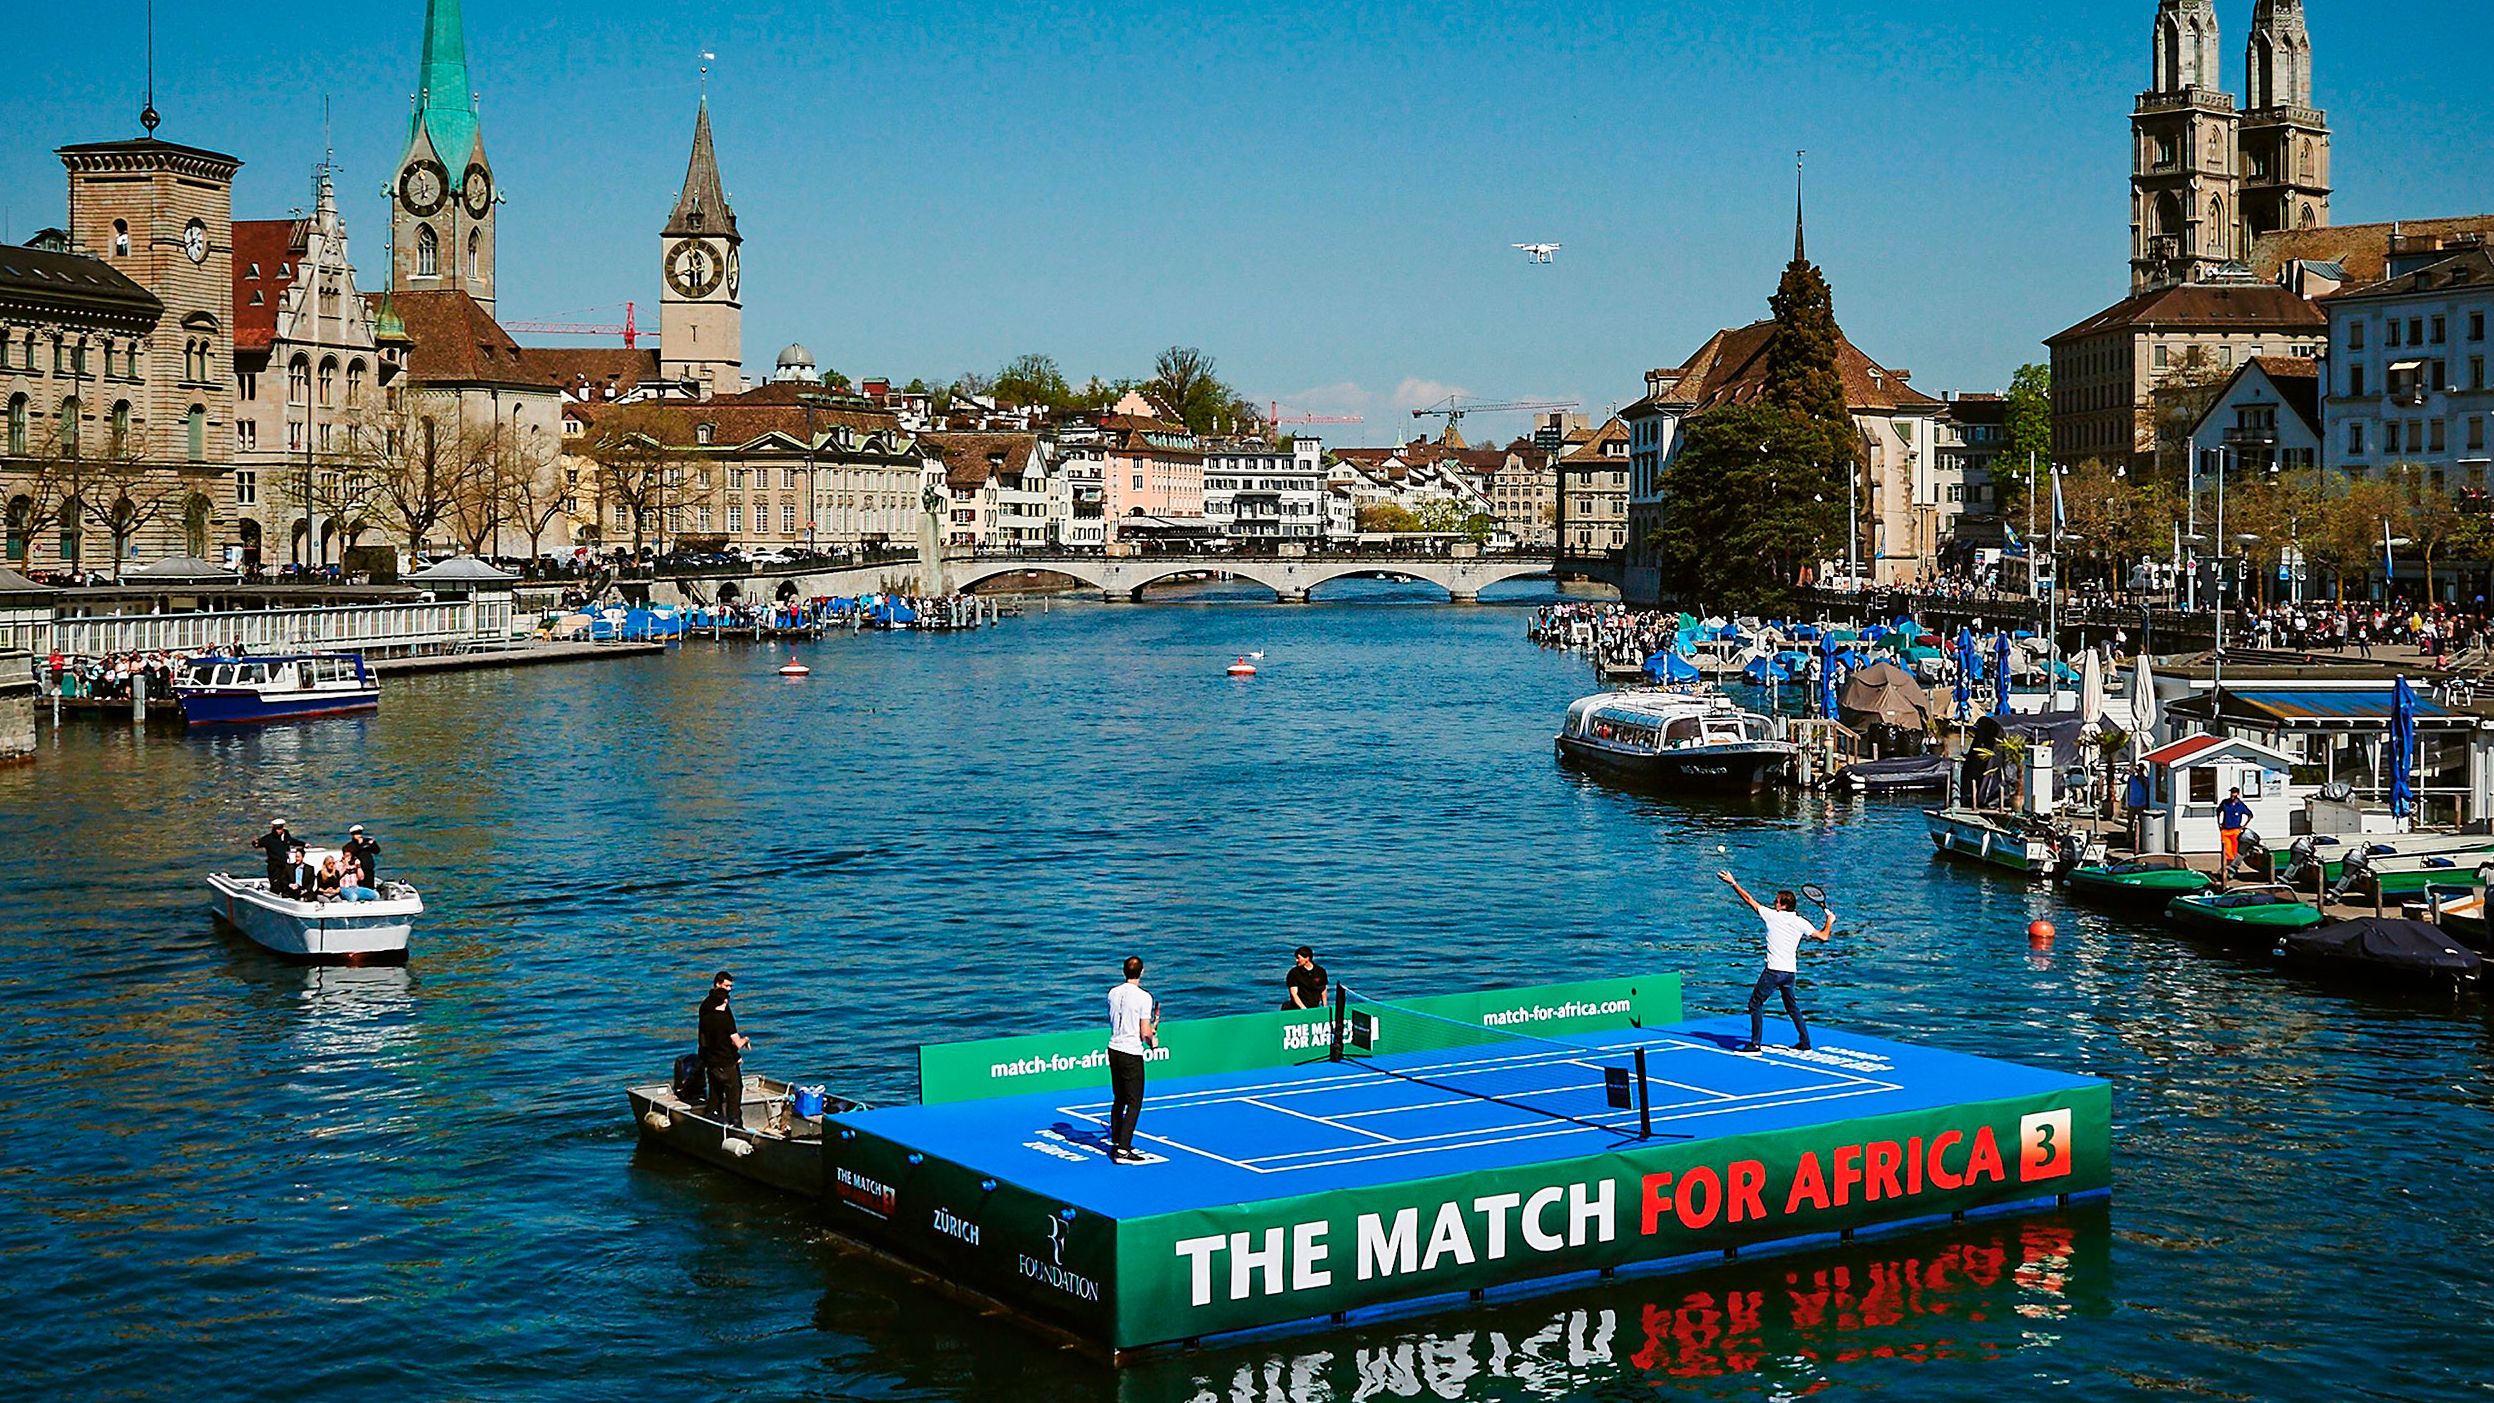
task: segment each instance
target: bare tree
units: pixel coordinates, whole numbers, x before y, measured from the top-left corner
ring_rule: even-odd
[[[530,559],[534,560],[540,552],[543,536],[563,510],[571,490],[559,465],[558,455],[512,435],[505,449],[510,461],[503,476],[504,511],[509,521],[527,536]]]
[[[411,555],[420,554],[431,535],[442,526],[481,465],[492,430],[462,425],[454,404],[428,414],[425,396],[412,393],[399,397],[398,403],[368,410],[351,425],[347,459],[376,513],[399,531]]]
[[[673,442],[683,429],[678,417],[655,405],[628,405],[600,417],[592,430],[588,454],[597,465],[597,498],[602,508],[622,508],[629,522],[633,555],[642,553],[649,529],[682,487],[685,469],[693,460],[691,453]]]

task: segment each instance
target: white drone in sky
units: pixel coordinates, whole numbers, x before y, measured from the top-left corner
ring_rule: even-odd
[[[1545,265],[1552,264],[1554,254],[1564,246],[1558,243],[1515,243],[1512,247],[1527,254],[1528,263]]]

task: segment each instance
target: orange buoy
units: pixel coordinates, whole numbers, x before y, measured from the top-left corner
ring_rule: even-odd
[[[2057,933],[2054,925],[2050,920],[2039,918],[2030,922],[2027,931],[2031,945],[2038,947],[2048,947],[2053,941]]]
[[[1227,669],[1228,675],[1234,677],[1251,677],[1257,675],[1257,668],[1243,656],[1236,659]]]

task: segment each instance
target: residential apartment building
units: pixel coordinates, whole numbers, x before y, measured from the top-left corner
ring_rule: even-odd
[[[2181,441],[2198,415],[2195,407],[2178,414],[2171,407],[2209,394],[2245,361],[2263,356],[2318,356],[2327,343],[2327,317],[2316,304],[2284,286],[2243,281],[2159,287],[2134,295],[2047,339],[2052,373],[2053,457],[2065,466],[2092,460],[2143,471],[2157,467],[2160,447],[2173,450],[2168,467],[2178,470]]]
[[[1067,499],[1050,474],[1044,441],[1035,433],[992,432],[930,432],[921,436],[921,443],[944,461],[949,502],[944,544],[980,550],[1036,550],[1058,545],[1064,536],[1063,512]]]
[[[1995,515],[1999,501],[1992,467],[2006,449],[2008,403],[2004,395],[1989,393],[1943,395],[1944,411],[1935,423],[1936,475],[1934,486],[1946,516],[1957,520],[1949,535],[1960,535],[1966,519]],[[2007,470],[2024,471],[2022,462]]]
[[[1557,545],[1558,487],[1557,455],[1524,438],[1510,445],[1505,461],[1489,478],[1490,511],[1498,526],[1521,549],[1536,550],[1553,548]]]
[[[1118,521],[1146,518],[1183,525],[1204,525],[1204,450],[1196,435],[1183,424],[1162,417],[1157,407],[1138,393],[1129,393],[1115,408],[1066,438],[1097,451],[1103,494],[1103,509],[1107,539],[1117,540]]]
[[[2225,470],[2259,473],[2316,468],[2325,461],[2320,395],[2323,361],[2311,358],[2262,356],[2237,368],[2191,431],[2191,449],[2197,476],[2204,484]]]
[[[2416,239],[2392,250],[2386,280],[2341,292],[2326,300],[2331,350],[2323,414],[2329,461],[2347,471],[2380,475],[2393,465],[2419,465],[2432,485],[2452,489],[2489,486],[2489,436],[2494,429],[2494,385],[2489,379],[2488,320],[2494,317],[2494,259],[2481,236]]]
[[[1560,456],[1555,467],[1559,505],[1555,516],[1560,561],[1595,562],[1623,561],[1631,558],[1630,493],[1632,435],[1623,416],[1614,416],[1582,443]]]
[[[1327,536],[1328,477],[1322,440],[1298,437],[1283,445],[1260,439],[1210,441],[1204,447],[1204,516],[1213,528],[1241,541],[1319,543]]]

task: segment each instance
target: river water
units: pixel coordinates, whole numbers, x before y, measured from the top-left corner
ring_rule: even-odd
[[[1931,858],[1913,807],[1818,798],[1682,804],[1617,792],[1553,765],[1548,736],[1588,677],[1581,661],[1528,646],[1519,609],[1436,607],[1379,586],[1361,603],[1056,605],[968,637],[847,637],[803,649],[814,676],[783,684],[762,647],[696,642],[665,658],[395,682],[383,716],[195,738],[72,725],[0,780],[1,1233],[22,1325],[10,1392],[23,1397],[1202,1399],[1885,1396],[2486,1398],[2494,1313],[2494,1041],[2481,1011],[2341,994]],[[636,1147],[620,1087],[665,1068],[713,967],[733,966],[754,1066],[893,1101],[912,1098],[917,1043],[1089,1022],[1119,954],[1140,947],[1173,1017],[1270,1007],[1291,945],[1312,941],[1339,976],[1410,993],[1669,968],[1685,972],[1692,1013],[1737,1009],[1755,962],[1755,926],[1709,879],[1724,864],[1767,883],[1824,882],[1848,932],[1806,961],[1809,1004],[1829,1022],[2113,1079],[2117,1189],[2110,1203],[1402,1322],[1177,1356],[1116,1374],[853,1259],[790,1203]],[[199,874],[231,865],[272,812],[318,835],[364,820],[433,906],[408,969],[312,972],[277,964],[208,925]],[[2022,935],[2038,914],[2062,925],[2048,958]],[[1263,650],[1263,676],[1234,682],[1223,665]]]

